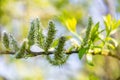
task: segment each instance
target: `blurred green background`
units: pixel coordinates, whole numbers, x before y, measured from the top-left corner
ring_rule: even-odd
[[[89,16],[92,16],[94,22],[96,22],[100,21],[101,28],[104,28],[103,21],[103,16],[109,14],[113,15],[111,16],[117,19],[117,20],[120,19],[120,0],[0,0],[0,40],[1,40],[1,35],[3,31],[11,32],[14,36],[15,34],[16,39],[20,42],[26,37],[29,29],[30,23],[31,20],[35,18],[40,18],[40,21],[46,30],[47,26],[49,20],[54,20],[58,31],[58,36],[70,34],[70,33],[65,26],[64,21],[65,23],[66,19],[73,18],[77,21],[77,30],[79,34],[80,30],[85,28],[87,25],[87,21]],[[93,60],[94,62],[94,66],[91,66],[87,64],[85,59],[80,60],[78,59],[78,55],[74,54],[72,54],[69,58],[66,64],[63,65],[59,67],[53,66],[50,64],[48,62],[43,56],[39,56],[32,58],[23,59],[17,60],[12,57],[14,56],[8,55],[1,55],[0,58],[0,80],[116,80],[120,80],[120,61],[110,57],[98,56],[94,56]],[[120,42],[120,36],[119,38],[120,32],[120,26],[117,31],[113,36],[117,40]],[[120,57],[120,44],[116,50],[116,52]],[[0,41],[0,50],[2,50],[2,46],[1,41]]]

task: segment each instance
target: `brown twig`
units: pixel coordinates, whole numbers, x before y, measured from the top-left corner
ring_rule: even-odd
[[[119,60],[120,62],[120,57],[116,55],[114,55],[111,53],[110,52],[106,54],[101,53],[103,52],[95,53],[93,52],[90,54],[94,55],[98,55],[109,56]],[[30,51],[32,52],[28,52],[34,55],[35,56],[42,55],[46,55],[45,52],[34,52]],[[14,55],[15,53],[16,52],[4,51],[0,51],[1,56],[3,54],[10,54]],[[69,51],[71,52],[66,51],[65,53],[69,55],[72,54],[80,52],[78,51]],[[49,55],[54,53],[54,51],[49,51],[48,54]]]

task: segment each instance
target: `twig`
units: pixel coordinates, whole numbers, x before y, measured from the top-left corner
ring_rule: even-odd
[[[114,55],[111,53],[110,52],[106,54],[101,53],[103,52],[95,53],[93,52],[90,54],[94,55],[98,55],[109,56],[119,60],[120,62],[120,57],[116,55]],[[45,52],[34,52],[30,51],[32,52],[27,52],[33,54],[35,56],[42,55],[46,55]],[[4,51],[0,51],[1,56],[3,54],[10,54],[14,55],[15,53],[16,52]],[[74,51],[66,52],[68,51],[64,52],[68,55],[76,53],[80,52],[78,51]],[[49,51],[48,54],[49,55],[54,53],[54,51]]]

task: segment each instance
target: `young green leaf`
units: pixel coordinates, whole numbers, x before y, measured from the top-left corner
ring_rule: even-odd
[[[55,47],[58,45],[59,40],[57,39],[55,39],[52,44],[52,45],[50,46]]]
[[[82,59],[83,55],[88,51],[88,48],[83,48],[85,47],[81,48],[80,48],[79,52],[78,56],[79,54],[79,59]]]
[[[115,46],[112,44],[107,42],[106,44],[109,49],[115,49]]]
[[[99,21],[96,25],[95,23],[95,26],[93,26],[90,33],[91,41],[95,42],[93,41],[98,38],[99,34],[99,30],[98,32],[99,28]]]
[[[110,32],[112,27],[111,26],[111,22],[112,24],[111,19],[111,15],[106,15],[108,16],[104,17],[104,22],[107,34]]]
[[[76,28],[77,20],[73,17],[74,18],[69,18],[65,20],[66,27],[67,27],[69,31],[74,32],[76,32]]]
[[[113,42],[114,46],[117,47],[118,46],[118,42],[113,38],[109,37],[107,37],[107,41],[109,41]]]
[[[107,36],[108,36],[116,29],[118,29],[116,28],[120,26],[120,20],[113,19],[109,13],[108,15],[104,17],[104,22],[106,30]]]

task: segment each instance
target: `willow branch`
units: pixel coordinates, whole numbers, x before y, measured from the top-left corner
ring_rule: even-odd
[[[116,55],[114,55],[110,52],[106,54],[101,53],[103,52],[95,53],[93,52],[90,54],[94,55],[98,55],[109,56],[114,58],[120,61],[120,57]],[[32,52],[27,52],[33,54],[35,56],[42,55],[46,55],[45,52],[34,52],[30,51]],[[15,53],[16,52],[4,51],[0,51],[0,55],[5,54],[10,54],[14,55]],[[65,54],[69,55],[74,54],[76,54],[80,51],[69,51],[71,52],[65,51]],[[48,54],[49,55],[54,53],[54,51],[49,51]]]

